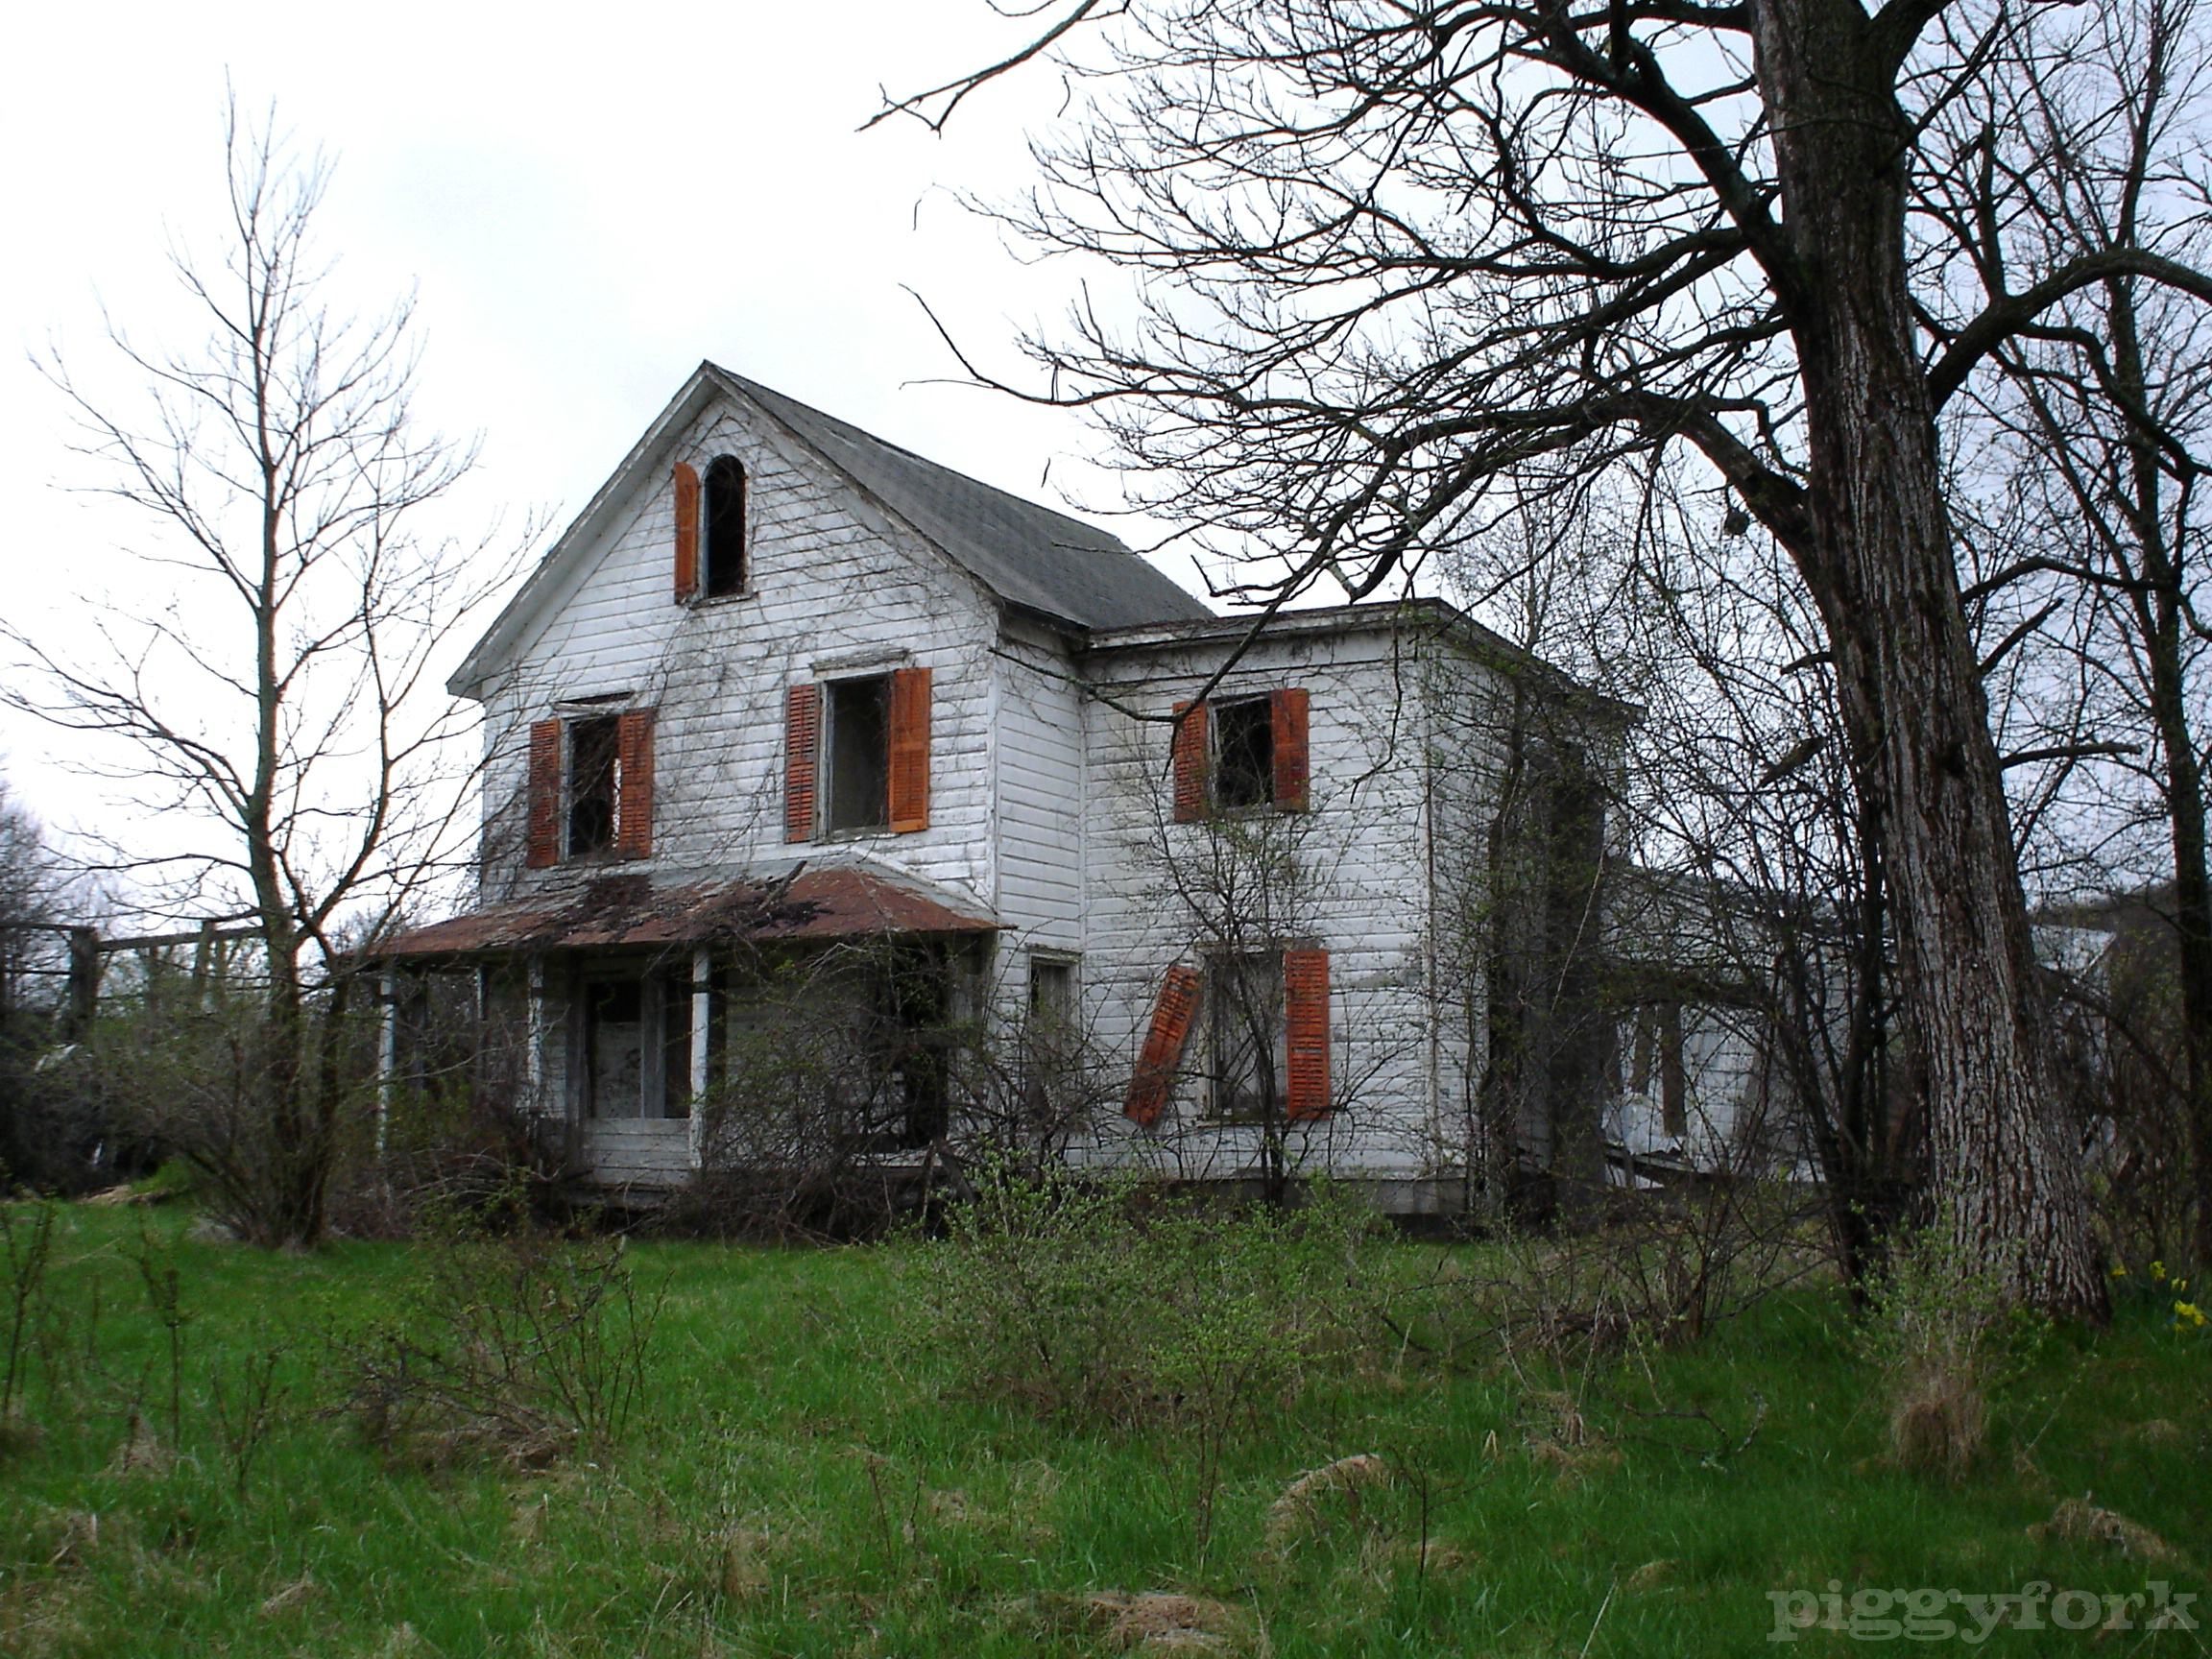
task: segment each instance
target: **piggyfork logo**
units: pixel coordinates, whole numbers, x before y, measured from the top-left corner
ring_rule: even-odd
[[[1998,1629],[2080,1631],[2197,1630],[2196,1593],[2175,1592],[2167,1581],[2152,1580],[2144,1592],[2101,1594],[2080,1589],[2054,1589],[2049,1582],[2033,1581],[2008,1593],[1969,1593],[1936,1587],[1898,1589],[1868,1587],[1846,1592],[1839,1580],[1830,1579],[1824,1590],[1786,1589],[1766,1592],[1774,1618],[1767,1641],[1793,1644],[1803,1631],[1819,1628],[1861,1641],[1955,1641],[1977,1647]]]

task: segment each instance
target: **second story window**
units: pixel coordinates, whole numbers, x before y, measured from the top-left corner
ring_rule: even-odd
[[[1214,800],[1218,808],[1233,810],[1272,805],[1276,797],[1273,708],[1269,699],[1260,698],[1223,704],[1214,710]]]
[[[829,787],[825,828],[831,832],[885,827],[888,821],[890,676],[830,682],[825,740]]]
[[[531,868],[546,868],[567,859],[645,858],[652,854],[655,709],[636,709],[617,713],[583,713],[535,722],[528,733],[524,863]]]
[[[930,820],[931,669],[908,666],[888,673],[824,681],[803,681],[787,685],[785,708],[785,840],[804,843],[821,834],[886,830],[902,834],[928,829]]]
[[[576,857],[605,853],[614,845],[619,784],[620,716],[603,716],[567,722],[568,765],[567,856]]]
[[[1173,816],[1177,822],[1195,822],[1215,813],[1260,810],[1305,811],[1310,804],[1309,694],[1305,687],[1287,687],[1258,696],[1177,706],[1173,739]]]

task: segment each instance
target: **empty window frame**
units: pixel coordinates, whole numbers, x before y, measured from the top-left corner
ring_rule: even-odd
[[[824,738],[828,790],[825,829],[831,832],[880,829],[889,825],[891,678],[887,675],[830,682],[826,686],[827,718]]]
[[[1271,702],[1264,697],[1220,704],[1214,711],[1214,803],[1219,809],[1236,810],[1270,805],[1275,800],[1275,720]]]
[[[1205,974],[1206,1043],[1209,1115],[1219,1121],[1274,1122],[1284,1118],[1285,1087],[1288,1065],[1288,1042],[1282,952],[1270,951],[1222,953],[1208,960]]]
[[[606,853],[614,847],[618,817],[621,736],[619,716],[608,715],[568,721],[566,729],[568,791],[566,851],[569,857],[582,857]]]
[[[1305,687],[1286,687],[1260,696],[1177,706],[1172,749],[1174,819],[1193,823],[1214,812],[1238,813],[1269,808],[1280,811],[1308,810],[1310,775],[1309,695]]]
[[[733,456],[723,455],[709,463],[704,479],[705,597],[711,598],[739,594],[746,586],[746,539],[747,481],[743,468]]]

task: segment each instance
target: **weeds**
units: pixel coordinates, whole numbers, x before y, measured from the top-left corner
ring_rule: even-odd
[[[1991,1265],[1961,1260],[1939,1223],[1900,1237],[1869,1286],[1859,1352],[1884,1381],[1888,1402],[1889,1455],[1903,1468],[1958,1478],[1969,1468],[1987,1444],[1989,1393],[2022,1363],[2022,1344],[2032,1340],[2035,1328],[2008,1304],[2002,1277]]]
[[[278,1380],[278,1367],[288,1352],[281,1347],[257,1354],[249,1353],[240,1360],[236,1379],[227,1383],[222,1370],[211,1372],[209,1382],[215,1424],[233,1480],[234,1497],[243,1505],[249,1487],[252,1468],[280,1418],[290,1385]]]
[[[378,1445],[437,1466],[487,1452],[517,1467],[541,1466],[581,1451],[603,1451],[618,1441],[640,1399],[659,1300],[638,1297],[620,1238],[568,1242],[523,1226],[502,1236],[452,1225],[418,1246],[421,1268],[396,1319],[335,1339],[346,1405]]]
[[[26,1375],[26,1366],[35,1339],[45,1323],[47,1278],[52,1260],[57,1219],[55,1206],[47,1201],[21,1209],[0,1203],[0,1256],[7,1269],[7,1326],[4,1368],[0,1368],[0,1434],[11,1431]]]

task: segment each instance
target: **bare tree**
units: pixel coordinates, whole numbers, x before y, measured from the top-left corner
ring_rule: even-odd
[[[109,470],[103,492],[145,514],[154,537],[132,560],[136,601],[110,600],[99,613],[96,649],[7,630],[37,679],[10,702],[90,739],[94,763],[128,783],[169,852],[113,850],[149,900],[203,915],[217,905],[256,929],[258,989],[252,1027],[229,1036],[225,1079],[155,1124],[217,1182],[246,1235],[268,1245],[309,1246],[319,1238],[341,1126],[343,1022],[352,981],[346,946],[373,935],[466,832],[443,745],[450,706],[434,681],[442,645],[506,577],[513,563],[425,530],[421,521],[471,466],[472,451],[417,428],[410,407],[415,356],[409,301],[364,324],[329,312],[311,228],[329,176],[322,157],[296,158],[272,125],[243,125],[233,105],[226,120],[229,219],[220,263],[172,256],[182,289],[209,325],[204,344],[179,353],[143,349],[111,326],[121,368],[145,389],[136,405],[88,392],[59,358],[46,367],[82,420],[82,450]]]
[[[1128,328],[1087,307],[1067,335],[1029,342],[1056,378],[1046,399],[1098,409],[1133,469],[1183,515],[1275,556],[1242,589],[1277,603],[1331,577],[1357,596],[1382,590],[1429,552],[1473,539],[1529,492],[1572,494],[1620,462],[1686,448],[1782,548],[1820,616],[1856,789],[1880,830],[1908,1032],[1928,1094],[1932,1173],[1963,1251],[1997,1262],[2013,1294],[2054,1310],[2102,1311],[2077,1143],[2062,1119],[2000,767],[1958,579],[1937,418],[1965,380],[2063,299],[2124,274],[2212,297],[2202,275],[2142,247],[2008,246],[2006,259],[1963,266],[1914,228],[1936,172],[1964,190],[1972,161],[1929,139],[1934,115],[1991,75],[2033,70],[2002,49],[2012,21],[2001,7],[1960,0],[1759,0],[1711,5],[1628,0],[1577,9],[1554,0],[1157,0],[1115,9],[1097,33],[1107,56],[1071,140],[1038,152],[1045,184],[1010,218],[1046,246],[1101,257],[1143,274],[1142,316]],[[959,88],[907,106],[931,116]]]

